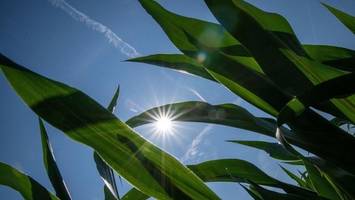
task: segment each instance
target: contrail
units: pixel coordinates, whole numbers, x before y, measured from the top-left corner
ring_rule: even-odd
[[[194,94],[201,100],[204,102],[207,102],[205,98],[201,97],[203,96],[195,90],[191,88],[188,88],[188,90],[192,92]]]
[[[136,50],[136,49],[127,43],[125,42],[119,37],[109,28],[102,24],[92,19],[88,16],[75,8],[68,3],[64,0],[49,0],[50,3],[54,6],[59,8],[65,12],[75,20],[83,23],[87,26],[93,30],[103,34],[106,37],[110,44],[112,44],[115,48],[119,48],[122,53],[130,58],[139,56],[140,55]]]
[[[189,148],[185,153],[180,160],[184,163],[185,163],[190,160],[191,161],[193,157],[197,154],[199,145],[201,144],[201,142],[203,139],[213,127],[214,126],[210,124],[205,127],[204,128],[194,139],[191,144]]]

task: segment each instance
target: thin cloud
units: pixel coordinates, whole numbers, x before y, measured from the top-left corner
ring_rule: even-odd
[[[202,95],[195,90],[190,88],[189,87],[189,91],[190,91],[194,94],[201,100],[204,102],[207,102],[205,98],[203,97],[202,96]]]
[[[204,138],[213,127],[214,126],[210,124],[206,126],[192,142],[189,148],[183,156],[182,156],[181,160],[184,164],[185,163],[188,161],[192,161],[195,156],[196,158],[196,155],[201,156],[203,156],[203,154],[198,154],[198,147],[199,147],[201,143]]]
[[[121,52],[122,53],[128,57],[133,58],[131,57],[136,57],[140,55],[136,50],[136,49],[127,43],[125,42],[119,37],[109,28],[99,22],[96,21],[77,9],[64,0],[49,0],[50,3],[54,6],[61,9],[75,20],[83,23],[88,27],[97,32],[102,33],[109,42],[111,44],[116,48],[119,48]]]

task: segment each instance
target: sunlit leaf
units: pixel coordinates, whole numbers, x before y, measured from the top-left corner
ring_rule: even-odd
[[[135,188],[133,188],[127,192],[122,198],[122,200],[145,200],[150,198],[150,197],[141,192]]]
[[[92,147],[114,170],[136,187],[148,195],[160,199],[219,199],[201,180],[188,169],[181,164],[178,160],[166,153],[137,134],[133,130],[88,96],[78,90],[56,81],[51,80],[33,72],[15,63],[3,56],[0,57],[0,65],[7,79],[18,94],[31,109],[43,119],[55,127],[61,130],[69,137],[74,140]]]
[[[204,102],[194,101],[190,101],[188,102],[184,102],[164,105],[150,109],[140,114],[129,119],[126,123],[132,127],[136,127],[145,124],[154,122],[155,120],[153,116],[161,110],[169,110],[172,116],[172,120],[178,121],[193,122],[199,122],[212,123],[230,126],[260,133],[273,137],[276,129],[275,121],[271,119],[267,120],[263,118],[258,118],[254,116],[249,112],[245,109],[239,106],[232,104],[228,104],[212,105]]]
[[[101,177],[104,181],[105,186],[104,190],[105,194],[105,197],[109,198],[120,199],[120,197],[117,186],[113,170],[104,162],[96,152],[94,152],[94,160],[96,164],[97,169]],[[113,113],[115,108],[117,104],[117,99],[118,101],[120,87],[118,86],[112,99],[107,109],[109,112]],[[111,193],[111,195],[107,194],[106,195],[108,189]]]

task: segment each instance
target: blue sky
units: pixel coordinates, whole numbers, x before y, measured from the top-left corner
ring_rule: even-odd
[[[240,99],[221,86],[203,79],[144,64],[121,62],[129,57],[107,40],[104,34],[75,19],[61,7],[55,6],[47,0],[22,1],[18,0],[1,0],[0,5],[0,52],[32,70],[80,89],[103,105],[107,105],[111,98],[117,85],[121,84],[121,92],[118,106],[115,113],[120,119],[125,120],[141,111],[157,105],[174,102],[200,99],[199,95],[212,104],[232,102],[240,104],[259,117],[266,115]],[[168,137],[164,140],[152,136],[151,126],[136,128],[143,136],[160,146],[186,163],[197,163],[208,159],[225,158],[240,158],[252,162],[272,176],[286,181],[290,181],[279,169],[277,163],[261,152],[255,150],[224,142],[228,139],[248,139],[261,140],[266,138],[249,132],[233,128],[195,123],[179,123],[179,127],[174,137]],[[37,119],[31,110],[25,106],[21,100],[10,87],[4,77],[0,74],[0,161],[8,163],[24,171],[48,188],[52,189],[43,166],[40,141],[40,136]],[[174,53],[178,52],[157,24],[142,8],[136,0],[89,0],[81,1],[67,0],[68,5],[102,24],[108,28],[142,55],[158,53]],[[250,2],[266,10],[280,13],[288,19],[302,43],[335,45],[355,49],[354,35],[340,24],[334,17],[321,6],[319,0],[299,0],[295,1],[275,0],[250,0]],[[103,199],[103,184],[96,170],[92,157],[92,150],[67,138],[64,134],[47,124],[49,136],[61,171],[72,195],[73,199],[86,199],[90,200]],[[211,21],[215,21],[202,0],[159,0],[161,4],[168,9],[181,14]],[[251,199],[237,184],[216,183],[209,185],[224,199],[234,199],[236,194],[242,199]],[[350,0],[324,1],[349,13],[355,14],[355,3]],[[10,189],[0,186],[0,199],[21,199],[20,195]],[[127,184],[118,184],[121,195],[131,187]]]

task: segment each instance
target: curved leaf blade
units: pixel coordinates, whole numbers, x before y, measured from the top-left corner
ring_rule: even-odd
[[[43,154],[43,159],[45,167],[46,170],[49,178],[56,192],[56,194],[60,199],[65,200],[70,200],[71,198],[70,194],[63,179],[59,169],[56,163],[53,151],[50,143],[48,137],[43,121],[39,118],[39,123],[41,135],[42,148]]]
[[[324,3],[322,3],[332,14],[336,16],[338,20],[342,22],[354,35],[355,33],[355,16],[352,16],[342,11]]]
[[[101,177],[104,181],[105,186],[104,189],[105,196],[109,199],[113,198],[116,199],[120,199],[120,197],[117,186],[113,170],[106,164],[96,152],[94,152],[94,160],[96,164],[96,167]],[[107,110],[113,113],[117,104],[118,98],[119,96],[120,86],[118,86],[111,101],[110,102],[108,108],[107,106]],[[107,190],[111,192],[111,194],[107,194]]]
[[[180,198],[189,199],[219,199],[200,179],[173,157],[166,153],[137,134],[129,127],[92,99],[80,91],[59,82],[51,80],[33,72],[15,63],[1,55],[0,65],[6,77],[16,91],[29,107],[41,117],[55,127],[61,130],[72,139],[91,147],[115,170],[127,180],[146,194],[161,199],[176,199]]]
[[[204,68],[201,64],[196,61],[196,60],[182,54],[155,54],[157,55],[152,55],[148,56],[135,58],[127,60],[127,61],[134,62],[139,62],[156,65],[159,66],[172,69],[174,70],[186,72],[190,74],[198,76],[212,81],[216,81]]]
[[[260,141],[246,141],[232,140],[228,142],[231,142],[236,143],[251,147],[256,148],[260,150],[262,150],[269,154],[271,157],[279,160],[290,161],[296,161],[300,159],[298,158],[286,150],[281,144],[268,142]]]
[[[4,185],[10,187],[15,190],[19,192],[23,197],[24,199],[29,200],[41,200],[45,199],[54,200],[58,200],[60,199],[48,191],[41,185],[36,181],[30,177],[10,166],[4,163],[0,163],[0,185]]]
[[[154,117],[157,112],[158,114],[160,110],[169,110],[172,114],[172,120],[190,122],[196,122],[213,123],[217,124],[230,126],[247,130],[260,133],[268,136],[273,137],[276,129],[276,125],[274,120],[270,119],[266,120],[263,118],[258,118],[254,116],[245,109],[239,106],[232,104],[228,104],[212,105],[204,102],[194,101],[187,101],[189,102],[184,102],[164,105],[150,109],[140,114],[129,119],[126,123],[132,127],[136,127],[144,124],[151,123],[155,121]]]
[[[135,188],[133,188],[127,192],[122,198],[122,200],[145,200],[150,198],[150,197],[141,192]]]
[[[353,50],[348,49],[340,47],[331,46],[325,45],[303,45],[304,50],[305,50],[310,57],[315,60],[326,65],[332,66],[332,67],[351,72],[355,72],[355,51]]]

